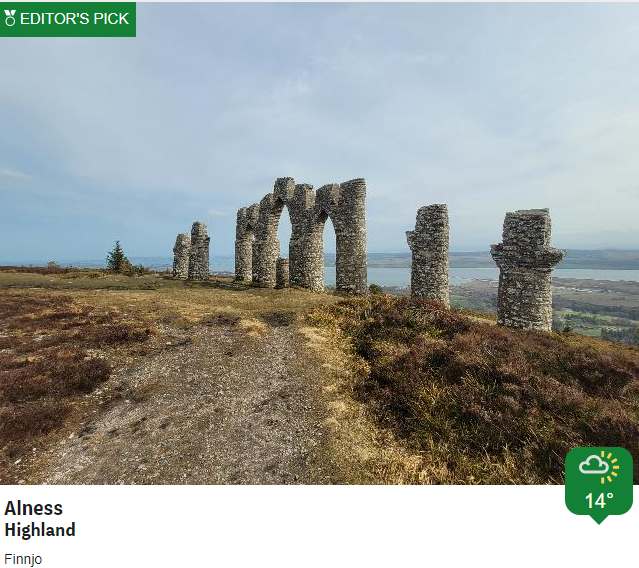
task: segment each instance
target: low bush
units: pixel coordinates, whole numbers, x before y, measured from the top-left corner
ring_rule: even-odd
[[[17,455],[30,443],[61,426],[69,415],[80,396],[93,391],[95,387],[109,379],[112,367],[104,357],[89,353],[88,349],[105,348],[146,341],[152,335],[149,328],[122,321],[117,313],[105,312],[94,313],[92,308],[78,304],[70,296],[55,294],[33,294],[21,292],[2,293],[0,304],[0,445],[7,455]]]
[[[141,264],[134,265],[134,264],[129,263],[123,268],[122,273],[128,276],[140,276],[151,273],[151,270],[147,267]]]
[[[8,457],[12,458],[16,456],[19,449],[26,439],[44,435],[50,432],[62,424],[70,412],[70,407],[67,401],[43,400],[45,401],[30,402],[8,406],[4,405],[0,406],[0,438],[5,447]]]
[[[0,266],[0,272],[11,272],[28,273],[46,275],[53,275],[66,274],[77,269],[70,267],[62,267],[58,264],[54,262],[49,262],[46,267],[44,266]]]
[[[3,401],[17,403],[35,400],[42,397],[53,396],[57,398],[66,397],[76,394],[90,392],[96,385],[107,380],[110,374],[110,366],[105,360],[94,357],[88,357],[82,351],[74,351],[67,353],[54,351],[47,356],[34,361],[26,360],[21,364],[0,370],[0,395]]]
[[[380,295],[384,294],[383,288],[379,285],[374,283],[369,285],[369,293],[373,295]]]
[[[389,428],[413,450],[438,461],[443,467],[428,481],[443,483],[483,482],[488,483],[562,483],[565,453],[575,446],[623,446],[635,457],[635,482],[639,482],[639,379],[638,352],[589,338],[508,329],[475,320],[428,301],[370,295],[367,299],[352,299],[330,307],[317,308],[310,318],[319,324],[335,324],[348,336],[355,354],[365,360],[367,372],[360,373],[352,386],[356,396],[368,405],[382,426]]]

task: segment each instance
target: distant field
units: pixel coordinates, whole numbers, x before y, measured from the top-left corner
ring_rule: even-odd
[[[553,325],[558,330],[568,329],[581,334],[631,343],[636,342],[635,330],[639,329],[639,283],[633,282],[553,278]],[[474,280],[451,288],[451,302],[454,307],[461,307],[488,314],[494,314],[496,310],[497,296],[497,283],[484,280]]]

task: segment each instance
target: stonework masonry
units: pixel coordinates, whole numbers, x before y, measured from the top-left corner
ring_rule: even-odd
[[[564,257],[566,251],[550,248],[551,221],[548,209],[531,209],[506,213],[504,221],[502,243],[491,246],[491,255],[500,269],[497,312],[498,324],[504,326],[545,331],[550,331],[552,323],[552,306],[551,273],[556,264]]]
[[[418,210],[416,221],[415,230],[406,232],[408,244],[412,252],[411,287],[411,296],[415,298],[423,298],[435,301],[449,306],[449,225],[447,205],[443,204],[436,204],[423,207]]]
[[[336,291],[357,294],[367,294],[366,231],[365,208],[366,188],[364,179],[355,179],[339,184],[324,185],[316,191],[309,184],[296,184],[293,178],[285,177],[276,179],[273,191],[262,198],[261,202],[238,210],[235,246],[235,279],[268,288],[294,286],[321,292],[324,288],[324,260],[323,231],[327,219],[331,219],[336,235]],[[548,209],[529,209],[506,213],[501,244],[491,245],[491,254],[500,271],[498,290],[497,320],[499,325],[517,328],[550,331],[552,324],[552,304],[551,273],[567,252],[550,247],[551,221]],[[429,299],[449,306],[449,227],[448,210],[446,204],[434,204],[418,209],[414,230],[405,232],[412,254],[411,297]],[[178,234],[174,247],[173,276],[177,278],[204,279],[209,278],[209,239],[205,223],[195,221],[190,234]],[[277,230],[284,206],[288,209],[292,229],[287,258],[281,258]]]
[[[242,208],[238,211],[237,216],[235,250],[235,279],[241,281],[249,282],[253,279],[252,264],[252,251],[259,210],[259,206],[256,204],[248,208]]]
[[[207,228],[204,223],[197,221],[193,223],[191,234],[191,243],[189,259],[188,279],[208,279],[209,275],[209,246],[210,238],[207,234]]]
[[[190,235],[187,233],[177,234],[176,241],[173,250],[173,277],[178,278],[187,278],[189,269],[189,261],[191,241]]]
[[[276,265],[276,288],[284,288],[289,287],[289,258],[278,258]]]
[[[236,279],[244,281],[251,280],[260,287],[274,287],[276,283],[276,263],[280,253],[280,244],[277,238],[277,228],[283,208],[287,206],[292,227],[288,258],[291,285],[318,291],[324,290],[324,266],[323,233],[325,222],[330,217],[336,233],[336,290],[363,295],[367,290],[365,203],[366,189],[364,179],[356,179],[340,184],[325,185],[315,192],[310,184],[296,184],[292,178],[278,178],[275,183],[273,192],[265,196],[260,203],[238,210],[235,249],[236,253],[235,266]]]

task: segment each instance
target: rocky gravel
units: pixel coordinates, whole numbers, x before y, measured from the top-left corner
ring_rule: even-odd
[[[93,393],[93,411],[80,427],[41,455],[28,483],[63,484],[248,484],[345,483],[352,482],[349,472],[331,452],[329,443],[333,430],[330,406],[322,387],[325,370],[315,352],[307,347],[305,339],[290,318],[274,315],[261,333],[246,333],[234,317],[222,318],[186,329],[164,327],[161,342],[146,355],[119,369],[105,387]]]

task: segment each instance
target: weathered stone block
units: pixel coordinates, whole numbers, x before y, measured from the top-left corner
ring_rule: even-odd
[[[289,258],[278,258],[276,265],[276,288],[286,288],[290,286],[289,277]]]
[[[242,208],[238,211],[237,216],[235,250],[235,280],[251,282],[252,278],[253,266],[252,260],[254,235],[259,213],[259,205],[255,204],[248,208]]]
[[[499,325],[518,328],[550,331],[552,324],[552,304],[551,271],[567,252],[550,247],[551,221],[548,209],[531,209],[507,213],[504,221],[502,243],[491,246],[491,255],[500,269],[497,316]]]
[[[420,208],[417,214],[415,230],[406,233],[408,243],[412,253],[411,286],[411,296],[417,298],[424,298],[442,303],[449,307],[449,223],[447,206],[443,204],[436,204]]]
[[[198,221],[193,223],[191,234],[191,241],[188,276],[189,279],[208,279],[209,275],[209,248],[210,238],[207,234],[207,226],[203,223]]]
[[[189,233],[184,233],[182,234],[178,234],[176,240],[173,250],[174,257],[173,258],[173,278],[187,278],[188,276],[191,239]]]

